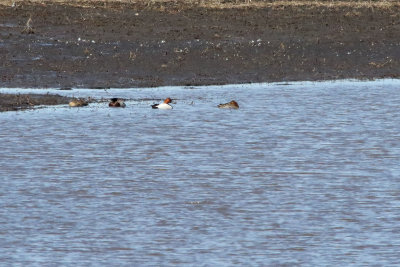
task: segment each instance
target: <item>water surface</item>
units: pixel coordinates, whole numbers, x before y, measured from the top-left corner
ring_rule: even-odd
[[[169,87],[165,88],[55,91],[60,94],[78,97],[123,97],[128,99],[126,109],[110,109],[105,102],[81,108],[71,108],[67,106],[47,107],[25,111],[0,113],[0,262],[5,265],[74,266],[102,265],[107,266],[197,266],[346,265],[397,265],[400,242],[400,107],[399,80],[382,80],[373,82],[342,81],[338,82],[240,85],[205,87]],[[176,100],[171,111],[152,110],[149,105],[168,96]],[[218,110],[215,105],[237,99],[240,110]],[[28,89],[0,89],[0,92],[28,92]],[[32,90],[41,93],[55,90]]]

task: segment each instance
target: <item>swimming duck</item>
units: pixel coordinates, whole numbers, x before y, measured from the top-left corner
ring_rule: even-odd
[[[218,108],[229,109],[239,109],[239,107],[238,103],[234,100],[230,101],[229,103],[221,104],[218,105]]]
[[[79,107],[86,106],[88,105],[88,101],[87,101],[84,99],[74,99],[70,101],[69,104],[70,107]]]
[[[157,104],[153,104],[152,107],[154,109],[170,109],[174,108],[170,105],[168,104],[172,102],[171,98],[167,97],[169,98],[165,99],[163,103]]]
[[[126,107],[126,105],[122,99],[114,98],[112,98],[110,104],[109,102],[109,107]]]

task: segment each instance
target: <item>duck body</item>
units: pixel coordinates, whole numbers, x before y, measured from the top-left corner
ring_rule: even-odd
[[[73,99],[75,100],[71,100],[69,103],[69,106],[72,107],[81,107],[86,106],[88,105],[88,101],[87,101],[83,99]]]
[[[173,101],[169,98],[168,98],[166,99],[165,99],[163,103],[157,104],[152,105],[152,108],[155,109],[165,109],[165,110],[169,109],[173,109],[173,108],[169,103]]]
[[[221,104],[218,105],[218,108],[227,109],[239,109],[239,107],[238,103],[234,100],[230,101],[229,103]]]
[[[109,102],[109,107],[124,107],[122,108],[126,107],[126,105],[122,99],[114,98],[112,98],[110,104]]]
[[[152,105],[152,108],[155,109],[173,109],[173,107],[171,105],[163,103],[159,104],[156,104]]]

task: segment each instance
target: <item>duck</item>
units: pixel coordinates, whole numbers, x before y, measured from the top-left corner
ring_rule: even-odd
[[[110,104],[109,102],[109,107],[126,107],[126,105],[123,100],[124,99],[112,98]]]
[[[163,103],[157,104],[153,104],[152,107],[154,109],[172,109],[174,108],[170,105],[168,104],[172,102],[171,97],[170,99],[169,97],[165,99]]]
[[[239,107],[238,103],[234,100],[233,100],[228,103],[220,104],[219,103],[218,108],[227,109],[239,109]]]
[[[88,101],[87,101],[84,99],[74,99],[70,101],[69,104],[70,107],[79,107],[86,106],[88,105]]]

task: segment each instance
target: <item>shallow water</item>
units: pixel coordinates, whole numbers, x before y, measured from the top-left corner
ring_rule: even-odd
[[[26,111],[0,113],[1,128],[0,135],[0,262],[5,265],[54,265],[177,266],[198,266],[333,265],[397,265],[400,242],[400,100],[399,81],[381,80],[373,82],[342,81],[338,82],[251,85],[204,87],[56,91],[64,95],[103,97],[122,97],[130,99],[125,109],[110,109],[103,102],[82,108],[48,107]],[[176,100],[171,111],[152,110],[149,105],[168,96]],[[215,105],[235,98],[240,104],[240,110],[218,110]],[[29,90],[1,89],[0,92],[28,92]],[[39,93],[53,90],[33,90]]]

